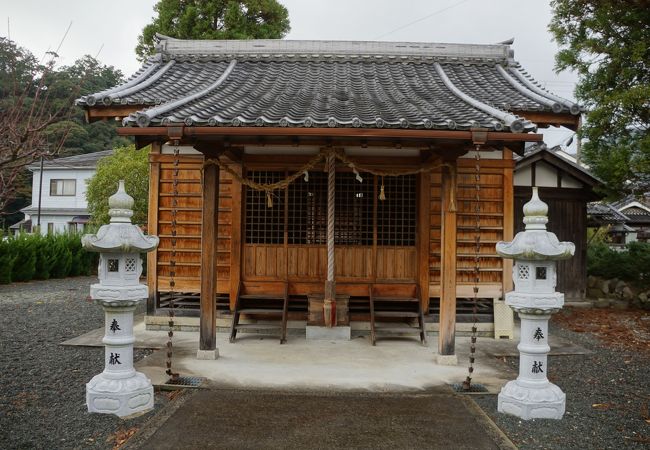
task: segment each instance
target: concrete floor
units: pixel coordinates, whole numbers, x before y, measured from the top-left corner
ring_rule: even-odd
[[[287,344],[280,345],[277,337],[251,333],[239,334],[235,343],[228,343],[228,333],[217,333],[217,346],[221,357],[217,360],[197,360],[198,332],[174,332],[173,370],[183,375],[205,377],[209,387],[243,389],[251,389],[384,392],[415,392],[428,390],[464,380],[466,376],[469,351],[469,337],[456,337],[457,366],[440,365],[436,363],[437,336],[429,336],[429,346],[422,346],[416,338],[381,339],[374,348],[366,336],[353,337],[351,341],[307,341],[304,336],[289,336]],[[507,355],[516,355],[518,336],[513,340],[478,339],[473,382],[485,385],[490,392],[497,393],[505,382],[517,376],[497,359]],[[164,384],[168,378],[164,372],[166,358],[165,351],[157,351],[135,364],[137,369],[150,378],[155,385]],[[164,331],[147,331],[140,315],[135,324],[136,347],[162,349],[165,345],[168,334]],[[102,328],[62,343],[65,345],[80,345],[101,346]],[[551,337],[552,354],[580,354],[587,350]]]

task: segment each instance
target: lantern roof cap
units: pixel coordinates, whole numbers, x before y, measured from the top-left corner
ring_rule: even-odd
[[[137,253],[150,252],[158,246],[159,238],[155,236],[145,236],[139,226],[131,223],[133,212],[134,199],[125,192],[124,180],[120,180],[117,192],[109,198],[109,213],[111,219],[109,224],[101,226],[95,235],[87,234],[82,237],[82,246],[88,251],[108,253]]]
[[[523,221],[526,225],[525,231],[519,232],[511,242],[499,241],[496,246],[497,253],[504,258],[526,260],[558,260],[567,259],[573,256],[575,251],[575,245],[570,242],[560,242],[554,233],[547,231],[546,226],[548,219],[548,205],[539,198],[537,187],[533,187],[532,199],[523,206],[524,217]]]

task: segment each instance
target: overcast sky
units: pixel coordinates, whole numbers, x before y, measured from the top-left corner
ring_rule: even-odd
[[[550,6],[546,0],[309,0],[279,0],[288,8],[292,30],[286,39],[369,40],[461,43],[496,43],[514,37],[515,58],[539,81],[557,95],[572,99],[576,76],[570,73],[555,74],[553,70],[556,45],[547,29],[551,16]],[[138,36],[145,25],[151,21],[155,0],[0,0],[2,20],[0,35],[7,36],[39,57],[47,51],[57,49],[71,21],[71,27],[59,51],[59,64],[68,65],[85,54],[95,55],[100,51],[98,58],[102,63],[120,68],[127,76],[139,68],[134,51]],[[554,145],[566,140],[573,133],[565,129],[552,129],[544,134],[548,144]]]

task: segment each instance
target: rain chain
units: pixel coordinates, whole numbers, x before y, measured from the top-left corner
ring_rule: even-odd
[[[173,371],[172,367],[174,324],[174,320],[175,314],[174,310],[175,288],[176,264],[177,227],[178,187],[179,165],[179,155],[180,151],[178,139],[174,143],[173,152],[172,189],[171,214],[171,241],[169,281],[169,306],[168,310],[169,322],[169,326],[167,348],[166,374],[174,381],[180,377],[178,373]]]
[[[471,330],[471,339],[468,372],[466,379],[463,383],[463,391],[471,391],[471,386],[472,376],[474,369],[477,335],[478,292],[479,294],[480,272],[481,236],[480,217],[481,210],[480,183],[480,145],[476,145],[475,158],[475,206],[474,210],[475,214],[475,243],[474,266],[474,281],[472,311],[472,318],[473,324]]]

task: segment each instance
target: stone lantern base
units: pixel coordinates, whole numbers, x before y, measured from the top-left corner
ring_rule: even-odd
[[[565,411],[566,396],[559,387],[549,382],[542,383],[538,386],[533,386],[526,383],[521,383],[519,379],[507,383],[502,389],[498,397],[498,411],[502,413],[512,414],[525,420],[540,418],[547,419],[561,419]]]
[[[152,410],[154,406],[154,398],[153,387],[149,379],[143,373],[135,372],[131,377],[116,379],[107,377],[104,373],[95,376],[86,385],[86,396],[88,411],[92,413],[101,413],[114,414],[120,417],[124,417],[142,414]]]

